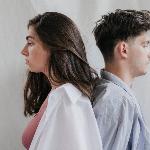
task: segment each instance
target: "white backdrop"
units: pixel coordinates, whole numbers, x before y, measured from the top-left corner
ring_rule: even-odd
[[[24,150],[24,149],[21,143],[21,139],[22,133],[28,121],[24,118],[23,113],[23,87],[25,76],[25,67],[23,58],[20,54],[20,51],[24,44],[25,43],[26,27],[28,20],[34,16],[35,14],[40,13],[47,11],[57,11],[63,13],[67,15],[75,21],[79,28],[81,32],[86,45],[88,59],[91,65],[98,71],[104,65],[102,57],[98,49],[95,45],[94,39],[92,33],[93,28],[95,25],[95,21],[99,19],[100,15],[118,8],[123,9],[150,9],[150,1],[148,0],[86,0],[29,0],[31,1],[23,0],[0,0],[0,55],[0,67],[1,71],[0,76],[0,136],[0,150]],[[149,128],[150,128],[150,108],[150,73],[145,76],[141,77],[136,80],[134,86],[134,90],[141,105],[145,119]]]
[[[27,122],[23,116],[23,87],[25,76],[25,70],[23,57],[19,54],[22,48],[25,43],[26,27],[27,22],[29,18],[34,16],[34,11],[30,1],[24,0],[0,0],[0,150],[23,150],[21,139],[21,135],[24,128]]]

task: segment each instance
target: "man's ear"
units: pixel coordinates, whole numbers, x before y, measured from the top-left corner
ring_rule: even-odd
[[[128,46],[126,42],[122,41],[118,42],[115,48],[116,57],[117,55],[119,58],[126,59],[128,55]]]

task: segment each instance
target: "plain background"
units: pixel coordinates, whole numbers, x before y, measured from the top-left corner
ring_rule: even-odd
[[[30,118],[26,119],[23,115],[23,86],[25,82],[26,75],[26,71],[25,64],[24,60],[20,53],[25,43],[25,38],[27,31],[26,25],[27,25],[29,19],[33,18],[36,14],[41,13],[47,11],[57,11],[65,14],[72,18],[78,26],[82,34],[87,50],[87,56],[90,63],[92,67],[93,67],[98,71],[103,67],[104,63],[101,54],[98,49],[95,45],[94,39],[92,33],[95,23],[100,17],[101,15],[114,10],[118,8],[123,9],[150,9],[150,1],[148,0],[85,0],[0,0],[0,105],[0,150],[24,150],[22,145],[21,140],[22,133],[28,122]],[[134,83],[133,88],[141,106],[147,125],[150,129],[150,74],[148,74],[135,80]]]

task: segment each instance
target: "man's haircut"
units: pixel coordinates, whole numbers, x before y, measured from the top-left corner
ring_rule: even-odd
[[[143,32],[150,30],[150,12],[146,10],[139,11],[133,10],[123,10],[117,9],[116,11],[102,16],[102,17],[98,22],[97,20],[96,26],[93,31],[95,37],[96,43],[102,54],[104,58],[105,62],[109,62],[113,59],[114,49],[116,45],[119,41],[126,41],[130,38],[133,38],[139,35]]]

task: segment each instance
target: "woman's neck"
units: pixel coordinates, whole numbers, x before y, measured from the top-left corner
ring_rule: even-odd
[[[53,77],[51,78],[51,76],[49,75],[48,69],[45,69],[43,72],[46,76],[47,77],[52,89],[51,90],[53,90],[65,83],[65,82],[62,82],[57,79],[52,73]],[[54,78],[52,79],[52,78]]]

